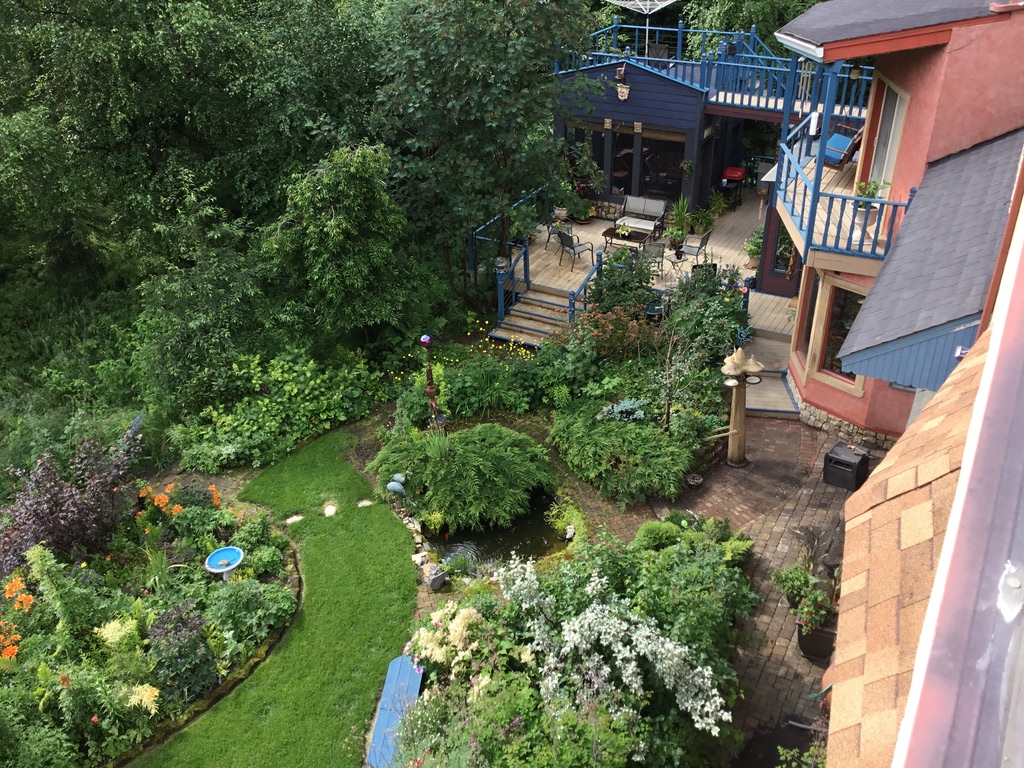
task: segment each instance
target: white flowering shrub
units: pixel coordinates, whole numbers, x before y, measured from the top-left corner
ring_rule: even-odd
[[[720,541],[692,536],[679,544],[657,552],[616,547],[604,542],[584,547],[578,557],[544,570],[515,556],[495,574],[503,599],[442,604],[414,634],[406,650],[426,673],[425,693],[403,720],[399,742],[405,766],[616,766],[639,765],[705,767],[726,766],[739,739],[729,711],[739,688],[727,661],[733,636],[722,628],[737,616],[749,614],[757,599],[737,569],[727,564]],[[694,606],[703,606],[702,626],[692,627],[685,619],[696,614]]]

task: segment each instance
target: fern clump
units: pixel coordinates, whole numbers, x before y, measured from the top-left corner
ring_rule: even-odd
[[[449,532],[467,528],[480,531],[489,526],[506,527],[529,510],[531,492],[537,488],[552,490],[557,482],[545,450],[528,437],[497,424],[482,424],[450,434],[434,430],[423,431],[413,430],[394,434],[367,469],[378,474],[377,493],[385,498],[389,496],[386,486],[394,474],[400,473],[406,476],[405,488],[417,519],[435,531],[446,527]]]

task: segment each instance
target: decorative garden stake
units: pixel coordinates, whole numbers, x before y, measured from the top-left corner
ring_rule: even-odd
[[[745,451],[745,431],[746,387],[761,383],[761,377],[753,374],[760,373],[764,368],[764,364],[757,361],[752,357],[748,357],[743,348],[739,347],[725,360],[721,370],[726,376],[724,385],[732,390],[727,461],[730,466],[739,467],[746,464]]]
[[[432,369],[431,338],[429,335],[423,335],[420,339],[426,350],[426,381],[425,392],[428,398],[431,415],[431,425],[436,424],[437,420],[436,387],[434,382]]]

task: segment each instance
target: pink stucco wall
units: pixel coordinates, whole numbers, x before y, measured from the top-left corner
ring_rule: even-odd
[[[821,409],[838,416],[844,420],[862,428],[891,435],[901,435],[905,430],[912,409],[914,397],[912,393],[891,388],[887,383],[878,379],[866,378],[863,395],[859,397],[844,392],[814,379],[809,378],[803,386],[796,375],[791,375],[790,381],[796,385],[804,401]]]
[[[877,64],[878,71],[911,96],[891,196],[917,184],[926,164],[1024,126],[1024,15],[1023,11],[1007,14],[1005,21],[955,29],[948,45],[903,52],[879,57]]]

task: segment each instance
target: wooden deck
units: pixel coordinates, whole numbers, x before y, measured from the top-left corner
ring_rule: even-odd
[[[707,248],[714,261],[720,265],[739,269],[742,277],[754,275],[756,264],[748,264],[748,259],[742,251],[742,244],[764,220],[765,208],[754,190],[744,189],[743,195],[744,202],[733,211],[726,211],[716,222]],[[578,290],[591,267],[589,254],[582,256],[572,270],[567,256],[558,265],[560,249],[554,238],[548,245],[546,230],[540,228],[530,248],[531,281],[535,284],[571,291]],[[612,224],[607,220],[595,218],[590,224],[573,224],[573,234],[578,236],[581,242],[590,242],[596,252],[605,250],[605,241],[601,233]],[[653,286],[664,290],[673,287],[679,278],[666,261],[663,274],[655,278]],[[667,238],[661,237],[652,241],[668,244]],[[688,262],[683,266],[688,271]]]

